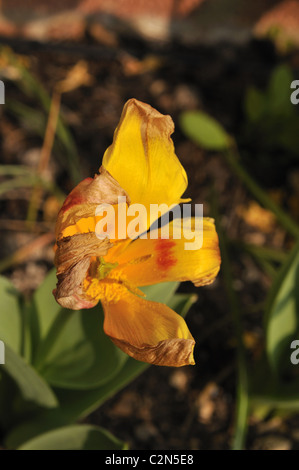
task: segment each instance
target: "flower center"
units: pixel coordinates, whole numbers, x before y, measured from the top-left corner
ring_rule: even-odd
[[[108,275],[112,269],[116,268],[118,265],[118,263],[110,263],[105,261],[103,257],[99,257],[99,264],[97,267],[97,278],[101,280],[108,276]]]
[[[110,263],[105,261],[103,257],[97,257],[92,261],[86,278],[83,283],[83,288],[87,296],[92,299],[102,300],[108,302],[116,303],[122,297],[129,292],[133,293],[139,296],[144,296],[144,294],[136,287],[129,284],[124,277],[123,273],[115,271],[113,274],[111,271],[118,266],[118,263]]]
[[[83,283],[83,287],[86,295],[92,299],[101,300],[108,302],[116,303],[122,297],[127,293],[127,288],[120,282],[110,279],[101,280],[96,278],[91,278],[87,277]]]

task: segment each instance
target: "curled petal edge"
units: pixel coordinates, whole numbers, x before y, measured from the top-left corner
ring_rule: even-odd
[[[178,367],[195,364],[193,353],[195,342],[193,339],[183,339],[177,338],[161,341],[154,346],[145,344],[141,347],[137,347],[130,344],[125,341],[114,338],[109,336],[113,343],[130,356],[137,360],[155,365],[173,367]]]
[[[87,299],[83,291],[82,284],[87,274],[92,257],[105,255],[111,245],[109,240],[101,240],[101,243],[93,232],[86,234],[79,234],[58,241],[55,256],[55,264],[57,267],[57,287],[53,292],[56,301],[62,306],[69,309],[78,310],[82,308],[91,308],[97,304],[99,300]]]

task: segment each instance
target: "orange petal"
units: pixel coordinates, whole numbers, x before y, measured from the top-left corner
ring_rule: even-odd
[[[118,263],[118,267],[111,272],[111,276],[125,279],[134,285],[141,286],[155,284],[160,282],[173,281],[191,281],[197,286],[209,284],[213,282],[220,268],[221,261],[217,234],[214,223],[212,219],[204,218],[202,235],[203,237],[203,243],[201,249],[191,250],[185,250],[185,243],[190,241],[183,237],[183,233],[181,239],[173,239],[171,229],[173,223],[169,224],[170,230],[170,239],[161,239],[161,230],[156,230],[158,239],[138,239],[130,243],[115,259]],[[109,251],[105,258],[110,262],[114,261],[113,253]]]
[[[195,342],[185,323],[184,319],[164,304],[159,303],[146,300],[128,292],[117,303],[107,302],[103,302],[104,312],[105,312],[104,331],[120,349],[129,355],[138,360],[152,364],[177,367],[181,366],[194,364],[193,354],[193,350]]]

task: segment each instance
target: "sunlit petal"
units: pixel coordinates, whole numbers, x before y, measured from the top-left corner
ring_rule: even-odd
[[[123,189],[128,193],[132,203],[142,204],[148,209],[150,204],[159,204],[164,203],[170,206],[178,203],[187,186],[187,175],[175,154],[173,142],[170,136],[174,130],[174,125],[170,116],[163,115],[149,105],[131,98],[125,105],[121,117],[119,124],[115,132],[112,145],[106,150],[103,160],[103,165],[118,182]]]
[[[213,282],[219,270],[221,261],[217,234],[214,223],[212,219],[204,218],[202,226],[202,248],[193,250],[186,250],[186,243],[191,242],[182,235],[182,239],[173,239],[171,230],[173,223],[170,224],[170,239],[161,239],[161,229],[156,231],[157,239],[139,239],[132,242],[117,258],[118,262],[118,266],[112,274],[122,277],[132,283],[135,283],[140,286],[153,284],[158,282],[175,281],[191,281],[197,286],[209,284]],[[113,253],[108,252],[106,258],[113,261]],[[194,230],[194,220],[192,229]]]
[[[173,366],[180,366],[194,364],[193,354],[193,350],[195,342],[185,323],[184,319],[164,304],[148,301],[128,292],[125,296],[124,294],[119,301],[114,303],[103,301],[103,305],[105,314],[104,329],[105,333],[112,339],[115,344],[128,354],[138,360],[158,365]]]

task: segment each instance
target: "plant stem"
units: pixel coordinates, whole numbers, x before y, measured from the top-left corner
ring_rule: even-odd
[[[238,250],[245,251],[255,256],[256,258],[260,258],[269,261],[273,262],[282,263],[287,259],[288,254],[284,251],[280,249],[257,245],[251,244],[237,240],[230,240],[229,243],[232,247],[236,247]]]
[[[44,141],[43,146],[41,152],[39,163],[37,171],[38,175],[43,176],[44,173],[48,166],[54,141],[56,131],[60,108],[61,98],[61,93],[54,91],[51,103]],[[27,217],[27,222],[30,224],[34,224],[36,220],[37,211],[40,203],[42,189],[40,185],[36,185],[33,189],[31,199],[29,205]]]

